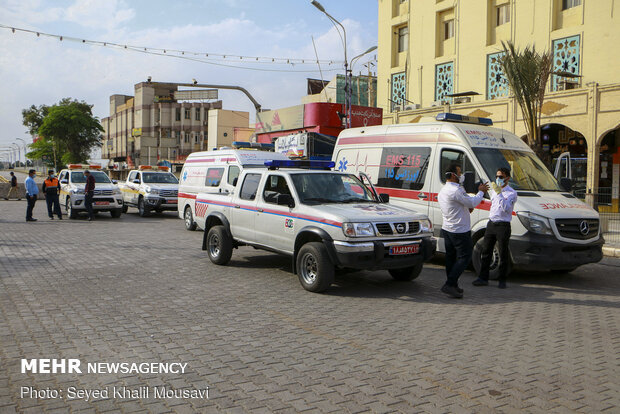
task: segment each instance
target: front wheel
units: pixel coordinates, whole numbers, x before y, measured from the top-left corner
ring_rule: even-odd
[[[489,280],[497,280],[499,277],[499,270],[501,262],[497,241],[493,248],[492,256],[490,265],[489,270]],[[472,262],[476,275],[479,276],[481,271],[482,263],[482,259],[481,257],[484,237],[481,237],[476,243],[473,250],[472,258]],[[511,273],[512,267],[512,263],[509,261],[507,268],[507,275]]]
[[[389,273],[395,280],[400,281],[411,281],[417,278],[420,274],[422,270],[423,266],[423,262],[410,267],[398,269],[388,269]]]
[[[190,206],[185,207],[184,216],[184,221],[186,230],[191,231],[197,230],[196,229],[197,225],[194,221],[192,212]]]
[[[122,213],[122,210],[120,209],[113,209],[115,210],[111,210],[110,213],[112,218],[120,218]]]
[[[150,214],[150,210],[149,209],[146,205],[146,203],[143,197],[140,197],[138,201],[138,206],[139,214],[141,217],[145,217],[149,215]]]
[[[74,208],[73,210],[72,204],[70,198],[67,197],[65,204],[66,213],[69,218],[71,219],[75,219],[77,216],[77,212]]]
[[[210,228],[208,232],[207,237],[207,252],[210,259],[214,264],[220,265],[224,265],[228,263],[232,255],[232,241],[226,231],[225,226],[219,225]]]
[[[323,243],[319,242],[311,242],[302,246],[298,253],[296,267],[299,280],[304,289],[313,292],[322,292],[329,288],[334,281],[335,267],[329,258],[327,250]]]

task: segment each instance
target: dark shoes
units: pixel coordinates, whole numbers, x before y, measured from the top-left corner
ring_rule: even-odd
[[[507,287],[507,285],[505,281],[500,281],[498,284],[498,288],[502,289],[506,289]]]
[[[478,278],[472,282],[472,285],[477,286],[487,286],[488,284],[488,280],[482,279],[483,278]]]
[[[62,216],[58,216],[58,219],[61,220],[62,220]]]
[[[54,220],[54,217],[52,216],[51,215],[50,220]]]
[[[463,290],[455,286],[444,285],[441,289],[442,292],[454,298],[462,298],[463,296]]]
[[[26,221],[30,221],[31,222],[37,221],[37,219],[35,218],[29,218],[31,219],[26,219]]]

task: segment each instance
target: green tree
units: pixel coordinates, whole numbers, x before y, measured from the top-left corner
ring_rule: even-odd
[[[45,105],[41,105],[38,107],[32,104],[31,107],[27,109],[22,110],[23,125],[27,127],[29,133],[33,136],[37,135],[39,129],[43,123],[43,120],[49,111],[49,106]]]
[[[543,150],[540,129],[540,120],[542,107],[547,84],[551,70],[552,59],[549,52],[538,53],[533,46],[528,46],[521,50],[517,49],[512,42],[502,42],[504,53],[501,64],[510,88],[521,109],[527,133],[527,140],[528,144],[542,160],[547,160],[548,156]]]
[[[28,146],[32,150],[27,153],[27,157],[31,159],[42,160],[47,167],[53,167],[58,171],[64,167],[64,163],[62,161],[62,155],[60,152],[59,146],[53,141],[45,138],[40,138]]]

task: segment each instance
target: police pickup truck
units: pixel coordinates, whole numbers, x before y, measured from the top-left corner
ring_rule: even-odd
[[[125,183],[119,183],[119,187],[122,193],[124,203],[123,212],[127,212],[128,207],[132,206],[138,208],[139,215],[143,217],[149,215],[152,211],[161,212],[165,210],[177,210],[178,198],[178,179],[170,172],[168,167],[162,166],[146,166],[140,165],[137,170],[131,170]]]
[[[204,230],[203,247],[212,262],[219,265],[226,265],[231,258],[233,249],[245,245],[291,256],[294,271],[298,276],[301,284],[307,291],[318,292],[326,290],[334,280],[335,268],[372,269],[387,269],[394,279],[405,281],[413,280],[420,274],[424,262],[434,254],[436,242],[432,235],[432,226],[428,216],[387,204],[388,196],[378,195],[370,183],[368,187],[355,175],[328,170],[335,164],[324,161],[308,161],[275,160],[265,162],[266,168],[245,168],[234,183],[235,189],[230,193],[199,193],[196,198],[196,223]]]

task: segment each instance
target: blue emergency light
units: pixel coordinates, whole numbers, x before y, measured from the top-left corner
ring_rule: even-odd
[[[493,125],[493,121],[489,118],[475,117],[457,114],[451,113],[439,113],[436,117],[436,121],[445,121],[450,122],[465,123],[482,125],[491,126]]]
[[[299,168],[320,169],[324,169],[328,170],[333,168],[335,166],[335,162],[331,161],[304,160],[271,160],[263,162],[269,169],[286,168]]]
[[[232,141],[232,146],[237,149],[246,148],[250,148],[273,151],[275,147],[275,145],[271,143],[258,143],[250,142],[234,141],[233,143]]]

